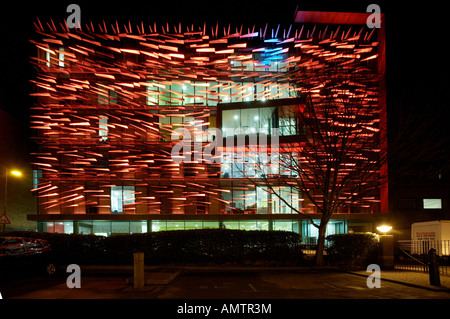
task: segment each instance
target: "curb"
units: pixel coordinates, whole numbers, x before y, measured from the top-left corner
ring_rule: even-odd
[[[385,281],[400,284],[411,287],[416,288],[425,289],[431,291],[446,292],[450,292],[450,288],[442,286],[436,287],[430,285],[430,286],[421,285],[403,281],[393,279],[381,278],[381,281]],[[347,273],[367,278],[369,276],[349,271],[345,272]]]

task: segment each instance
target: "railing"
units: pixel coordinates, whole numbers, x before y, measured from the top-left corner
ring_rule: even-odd
[[[450,275],[450,240],[402,240],[397,242],[395,249],[395,269],[425,272],[429,272],[428,261],[428,254],[430,249],[434,248],[438,257],[439,269],[441,275]]]

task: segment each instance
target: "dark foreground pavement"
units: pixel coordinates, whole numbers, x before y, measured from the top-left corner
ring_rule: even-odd
[[[35,276],[11,278],[0,284],[1,301],[0,309],[20,317],[33,316],[41,313],[57,315],[64,314],[98,317],[130,318],[134,317],[165,318],[282,318],[316,313],[321,318],[342,313],[358,316],[378,318],[384,314],[389,313],[390,317],[398,315],[416,317],[418,309],[422,315],[424,308],[433,311],[446,307],[450,298],[450,277],[441,277],[442,287],[430,287],[427,274],[409,272],[381,271],[381,288],[367,288],[367,272],[348,273],[333,269],[295,268],[206,268],[188,267],[178,268],[146,267],[146,284],[142,290],[135,290],[132,282],[133,274],[131,268],[103,267],[86,267],[81,269],[81,288],[68,288],[66,281],[69,274],[63,272],[52,277]]]
[[[434,287],[429,285],[427,274],[407,271],[385,270],[381,272],[381,288],[368,288],[367,279],[370,274],[363,271],[350,273],[328,268],[257,268],[245,267],[241,268],[205,267],[146,267],[146,284],[142,290],[134,290],[132,270],[128,267],[90,267],[81,268],[81,288],[68,288],[66,281],[70,273],[61,272],[53,277],[43,277],[13,278],[0,285],[0,289],[3,299],[173,299],[325,299],[450,299],[450,277],[441,277],[441,287]]]

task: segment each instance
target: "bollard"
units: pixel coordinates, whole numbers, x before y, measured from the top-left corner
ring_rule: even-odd
[[[144,287],[144,253],[139,252],[133,254],[134,256],[134,288],[137,289],[143,289]]]
[[[440,278],[439,267],[435,248],[431,248],[428,253],[429,277],[429,281],[430,285],[436,286],[440,286]]]

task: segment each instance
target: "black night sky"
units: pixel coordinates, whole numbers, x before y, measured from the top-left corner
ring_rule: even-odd
[[[301,1],[283,0],[270,2],[254,1],[140,1],[127,0],[122,2],[114,1],[37,1],[32,3],[15,1],[2,8],[0,22],[1,47],[0,80],[0,108],[24,122],[28,121],[29,107],[33,105],[33,100],[29,95],[33,90],[30,80],[34,78],[34,72],[28,58],[34,53],[28,40],[34,36],[33,22],[38,16],[43,22],[51,18],[55,21],[62,21],[70,15],[66,11],[68,4],[75,3],[80,6],[82,23],[90,22],[113,21],[139,23],[143,21],[149,24],[156,22],[207,24],[226,24],[239,25],[243,23],[262,25],[266,23],[287,24],[293,23],[295,10],[332,11],[365,12],[369,3],[377,3],[386,17],[387,89],[389,128],[391,136],[397,136],[398,130],[402,130],[404,117],[412,118],[408,128],[411,132],[403,132],[403,136],[412,138],[410,143],[416,145],[426,145],[422,159],[436,168],[442,164],[448,165],[448,149],[437,156],[433,155],[432,148],[449,148],[450,125],[448,92],[450,88],[448,50],[449,29],[447,8],[441,2],[433,1],[422,2],[390,1]]]

